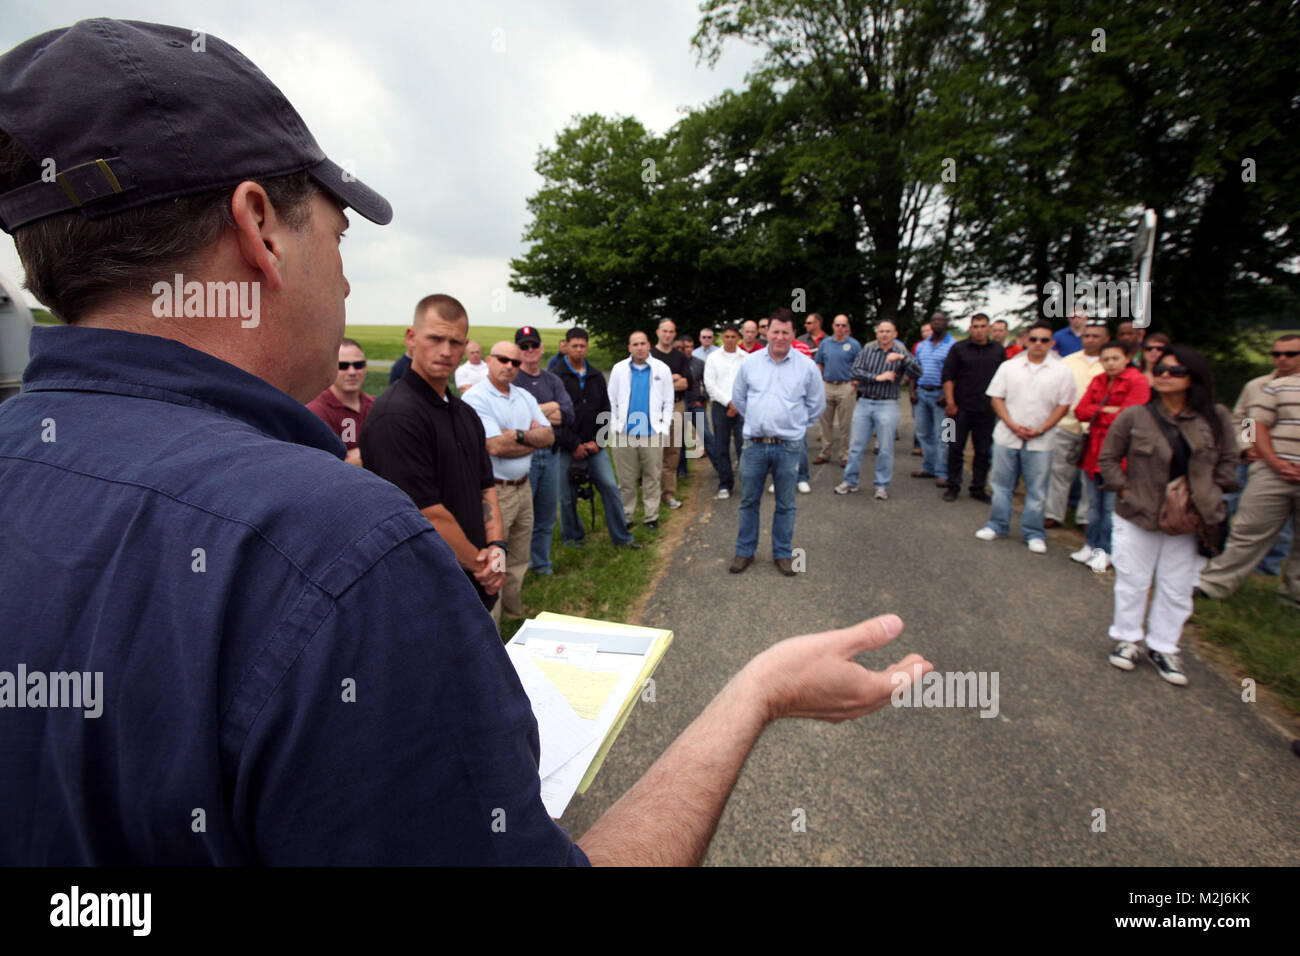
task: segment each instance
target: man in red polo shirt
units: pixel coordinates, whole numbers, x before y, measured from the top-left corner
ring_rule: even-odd
[[[347,461],[358,466],[362,465],[358,439],[363,423],[375,399],[363,391],[366,369],[365,355],[358,343],[345,337],[339,348],[338,371],[335,382],[307,404],[308,408],[328,425],[347,447]]]

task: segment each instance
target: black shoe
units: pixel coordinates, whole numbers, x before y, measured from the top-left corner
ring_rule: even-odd
[[[735,555],[729,569],[730,573],[742,573],[754,561],[753,557],[744,557],[739,555]]]
[[[615,545],[618,548],[630,550],[640,550],[644,549],[644,545],[643,545],[634,541],[627,544]]]
[[[1215,600],[1210,595],[1198,586],[1194,588],[1194,597],[1198,598],[1202,598],[1210,600]]]
[[[959,496],[959,491],[949,488],[942,494],[942,499],[947,502],[955,501]]]
[[[1160,652],[1148,649],[1148,658],[1158,671],[1161,677],[1170,683],[1180,686],[1186,686],[1188,682],[1182,669],[1180,657],[1175,654],[1164,654]]]
[[[982,491],[971,491],[968,496],[973,500],[988,504],[992,504],[992,499],[985,491],[981,490]]]
[[[658,530],[658,520],[652,520],[644,522],[644,527],[651,530]]]

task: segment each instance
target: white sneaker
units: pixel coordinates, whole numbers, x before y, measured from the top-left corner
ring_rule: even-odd
[[[884,487],[875,487],[874,498],[876,500],[887,500],[888,496],[887,489]]]
[[[846,494],[855,493],[859,490],[859,486],[852,486],[847,483],[842,481],[833,489],[834,493],[842,495]]]
[[[1109,555],[1102,549],[1098,548],[1093,550],[1092,555],[1087,564],[1094,572],[1099,574],[1105,572],[1110,565]]]
[[[1027,542],[1027,546],[1030,552],[1037,554],[1045,554],[1047,550],[1046,542],[1038,537]]]
[[[1108,659],[1111,664],[1120,669],[1128,671],[1134,670],[1140,655],[1140,648],[1133,642],[1117,642]]]
[[[808,494],[812,490],[809,482],[805,481],[798,481],[797,488],[798,492]]]
[[[997,533],[990,527],[987,526],[977,531],[975,535],[979,540],[986,541],[993,541],[998,537]]]
[[[719,489],[715,497],[716,499],[720,500],[724,500],[729,499],[730,495],[730,491],[726,489]]]
[[[1070,554],[1070,560],[1080,563],[1087,563],[1092,556],[1095,550],[1085,545],[1076,552]]]
[[[666,498],[666,503],[670,510],[676,510],[682,507],[682,502],[672,496]]]
[[[775,488],[774,483],[770,483],[768,489],[768,493],[773,493],[775,492]]]

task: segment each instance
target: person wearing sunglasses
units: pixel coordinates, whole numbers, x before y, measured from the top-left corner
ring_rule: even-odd
[[[986,392],[999,419],[994,432],[994,456],[991,480],[993,499],[988,523],[975,534],[984,542],[1009,535],[1014,490],[1022,475],[1027,486],[1020,527],[1022,537],[1031,553],[1042,554],[1047,551],[1044,515],[1050,479],[1055,427],[1078,398],[1074,375],[1059,357],[1051,353],[1053,341],[1051,324],[1043,319],[1030,328],[1027,351],[1000,364]]]
[[[1171,344],[1170,338],[1162,333],[1156,332],[1140,344],[1140,350],[1137,355],[1136,362],[1147,380],[1149,387],[1153,389],[1155,376],[1153,371],[1155,363],[1160,357],[1165,347]]]
[[[343,441],[347,451],[347,462],[362,466],[359,438],[361,429],[375,399],[363,391],[367,364],[364,352],[356,341],[344,337],[338,351],[338,373],[335,381],[306,405],[318,417]]]
[[[1155,392],[1147,404],[1123,409],[1111,425],[1098,460],[1105,491],[1115,492],[1111,558],[1116,574],[1109,663],[1122,670],[1134,670],[1145,640],[1148,658],[1164,680],[1180,687],[1188,683],[1178,652],[1183,627],[1193,609],[1193,588],[1206,559],[1201,553],[1228,516],[1224,493],[1237,490],[1235,464],[1237,453],[1229,410],[1214,402],[1211,368],[1204,356],[1186,345],[1166,345],[1155,365]],[[1204,533],[1168,533],[1165,529],[1175,517],[1166,494],[1179,478],[1184,478],[1192,506],[1204,527]],[[1154,592],[1148,616],[1148,595],[1154,580]]]
[[[1275,372],[1248,382],[1233,412],[1240,452],[1237,468],[1243,491],[1229,503],[1230,514],[1235,512],[1224,553],[1213,559],[1200,576],[1199,588],[1207,597],[1224,598],[1232,594],[1252,570],[1276,577],[1291,548],[1297,511],[1300,507],[1300,428],[1294,423],[1300,419],[1300,335],[1290,334],[1278,338],[1271,351]],[[1300,606],[1300,560],[1292,559],[1278,595]]]

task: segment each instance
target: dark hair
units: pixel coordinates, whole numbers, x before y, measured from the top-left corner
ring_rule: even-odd
[[[975,320],[982,319],[989,323],[989,315],[981,312],[975,314],[971,316],[970,322],[973,323]]]
[[[231,211],[232,187],[158,201],[99,219],[89,219],[77,209],[49,216],[17,228],[12,235],[26,273],[25,287],[59,319],[70,324],[117,298],[149,295],[154,283],[173,274],[194,271],[225,229],[235,227]],[[303,229],[310,217],[310,199],[319,190],[307,172],[259,180],[276,212],[294,232]],[[40,180],[42,170],[9,135],[0,130],[0,194]]]
[[[567,331],[564,338],[566,342],[577,339],[588,340],[589,336],[586,330],[580,327],[574,327]]]
[[[719,335],[730,331],[739,335],[740,331],[739,326],[735,322],[730,322],[722,325],[719,331]]]
[[[1275,341],[1275,344],[1285,341],[1296,340],[1300,340],[1300,334],[1292,333],[1279,335]]]
[[[1050,333],[1054,331],[1051,322],[1045,319],[1041,319],[1036,321],[1030,326],[1028,331],[1032,332],[1035,329],[1044,329]]]
[[[1099,353],[1109,349],[1117,349],[1124,352],[1127,357],[1127,349],[1123,342],[1111,339],[1105,342],[1101,347]]]
[[[1198,351],[1186,345],[1165,345],[1152,366],[1153,370],[1167,355],[1175,358],[1179,364],[1187,368],[1190,374],[1190,384],[1187,393],[1187,406],[1205,420],[1214,438],[1216,446],[1222,446],[1224,439],[1222,424],[1214,401],[1212,368],[1208,360]],[[1153,389],[1149,404],[1160,401],[1159,392]]]
[[[1000,319],[991,321],[991,324],[996,324],[1000,323],[1009,328],[1009,323],[1004,319]]]
[[[793,328],[795,320],[794,314],[790,309],[783,307],[777,307],[768,315],[769,327],[772,322],[780,322],[788,324]]]
[[[345,337],[341,340],[340,347],[347,346],[356,348],[364,353],[364,350],[360,344],[355,340],[350,338]]]

